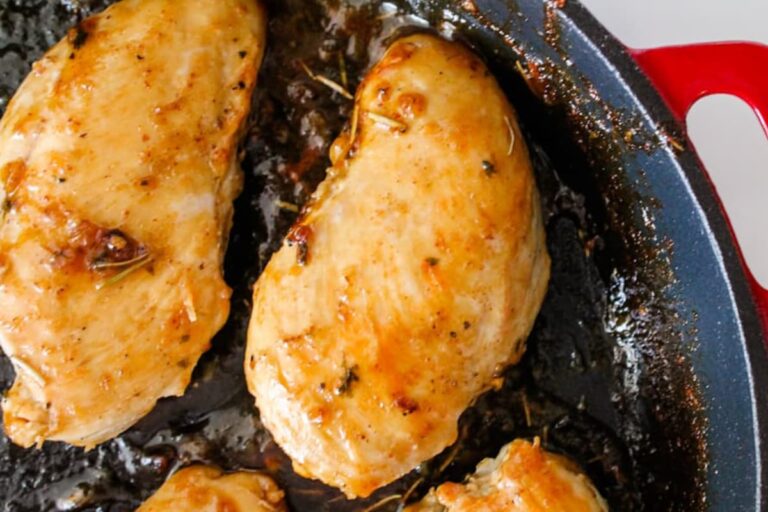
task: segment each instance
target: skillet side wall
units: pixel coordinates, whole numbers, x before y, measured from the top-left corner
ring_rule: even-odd
[[[685,151],[679,154],[669,147],[648,168],[653,193],[665,206],[657,218],[658,232],[674,241],[675,251],[672,261],[678,281],[672,292],[685,304],[680,310],[694,317],[697,348],[691,360],[702,384],[702,397],[707,407],[709,456],[707,498],[710,510],[765,510],[768,485],[766,426],[768,419],[768,358],[766,351],[768,333],[764,332],[747,278],[721,203],[703,166],[688,140]],[[679,127],[658,93],[625,50],[594,18],[583,6],[574,1],[566,12],[572,23],[597,46],[616,70],[652,123],[661,127]]]

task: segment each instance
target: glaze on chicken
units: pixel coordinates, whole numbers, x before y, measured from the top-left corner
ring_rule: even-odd
[[[517,126],[515,112],[485,65],[462,45],[427,35],[417,35],[396,41],[360,85],[349,129],[337,139],[331,151],[332,167],[282,247],[271,260],[255,287],[245,366],[249,390],[255,395],[261,418],[300,473],[338,487],[349,497],[366,496],[436,455],[457,439],[457,419],[505,367],[518,361],[546,291],[550,271],[540,205],[526,145]]]
[[[89,448],[122,432],[152,409],[158,398],[183,394],[197,361],[228,316],[230,291],[222,276],[222,263],[232,219],[232,202],[242,187],[237,148],[265,44],[265,14],[254,0],[123,0],[96,16],[84,20],[37,62],[9,105],[0,125],[0,342],[15,368],[16,380],[3,402],[4,426],[11,440],[25,447],[53,439]]]
[[[431,491],[421,503],[405,508],[407,512],[608,512],[608,506],[587,477],[569,459],[544,451],[537,438],[532,444],[524,440],[516,440],[503,448],[496,459],[486,459],[479,464],[475,473],[464,483],[446,483]]]
[[[245,472],[226,474],[215,468],[203,466],[192,466],[176,473],[150,498],[140,508],[136,512],[287,512],[283,493],[270,477],[259,473]]]

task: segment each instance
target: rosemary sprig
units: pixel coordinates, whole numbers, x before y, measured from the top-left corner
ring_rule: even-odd
[[[350,146],[354,144],[357,135],[359,118],[359,105],[356,103],[353,109],[352,118],[352,123],[350,133]]]
[[[293,212],[294,213],[299,213],[300,209],[298,205],[285,201],[278,199],[275,201],[275,205],[281,209]]]
[[[310,78],[324,85],[338,93],[344,97],[351,100],[353,98],[352,94],[347,91],[343,86],[324,76],[314,73],[303,61],[299,61],[301,66]]]
[[[396,512],[403,512],[409,498],[415,491],[426,479],[422,476],[415,481],[408,489],[403,495],[401,499]]]
[[[347,69],[345,60],[343,52],[339,50],[338,55],[339,68],[340,78],[343,86],[345,90],[349,90],[349,85]]]
[[[508,149],[507,156],[511,155],[514,149],[516,138],[515,133],[512,127],[510,120],[508,116],[504,116],[504,120],[508,130],[510,140]]]
[[[145,253],[132,259],[127,260],[123,261],[113,262],[104,261],[100,262],[95,262],[90,265],[91,269],[97,271],[116,268],[122,268],[130,266],[147,258],[148,254]]]
[[[441,464],[438,468],[437,473],[438,475],[442,474],[455,459],[468,435],[468,429],[467,425],[464,425],[459,433],[458,438],[445,460]]]
[[[682,143],[673,137],[671,136],[667,136],[667,141],[671,147],[679,153],[680,153],[684,152],[685,148]]]
[[[531,413],[525,390],[522,393],[522,403],[525,416],[526,424],[527,427],[531,427],[532,421]]]
[[[349,130],[349,146],[344,153],[346,156],[350,152],[355,144],[355,140],[357,137],[357,125],[359,121],[360,115],[360,106],[355,102],[355,108],[352,109],[352,126]]]
[[[146,254],[129,267],[100,283],[95,287],[99,290],[113,285],[121,281],[136,271],[142,268],[151,262],[154,259],[148,254]]]
[[[370,119],[376,123],[383,125],[387,127],[395,129],[401,132],[405,132],[409,126],[399,121],[377,113],[368,111],[364,114]]]
[[[441,464],[438,469],[437,474],[442,474],[447,468],[453,462],[461,448],[461,442],[457,442],[451,450],[449,454],[446,458]]]
[[[518,59],[515,63],[515,66],[518,72],[523,78],[527,80],[528,78],[527,73],[524,69],[521,61],[519,60]]]
[[[382,499],[370,506],[363,510],[363,512],[372,512],[375,510],[379,509],[385,505],[391,502],[402,499],[402,494],[393,494]]]
[[[343,153],[343,158],[347,158],[350,152],[354,146],[357,134],[358,129],[359,115],[359,105],[355,103],[352,113],[351,125],[349,138],[348,143]]]

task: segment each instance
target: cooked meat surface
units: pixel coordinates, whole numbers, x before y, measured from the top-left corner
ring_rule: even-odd
[[[125,0],[81,23],[37,62],[9,105],[0,125],[0,345],[15,367],[16,380],[2,403],[6,433],[24,447],[51,439],[89,447],[119,434],[149,412],[160,397],[183,394],[195,364],[228,316],[230,291],[220,270],[232,217],[232,202],[242,186],[236,147],[264,48],[265,14],[254,0]]]
[[[194,466],[182,470],[173,475],[160,489],[139,508],[138,512],[287,512],[282,492],[270,477],[258,473],[242,472],[224,475],[219,469],[203,466]]]
[[[465,484],[446,483],[431,491],[421,503],[405,508],[407,512],[607,512],[607,505],[586,476],[568,459],[549,453],[542,449],[537,438],[533,444],[523,440],[517,440],[504,447],[496,459],[486,459],[479,464],[475,473]]]
[[[457,419],[504,367],[518,361],[546,290],[549,266],[539,200],[528,154],[515,120],[515,112],[482,62],[461,45],[429,35],[415,35],[395,42],[359,87],[351,127],[337,139],[331,151],[332,167],[280,250],[273,256],[255,288],[245,365],[248,387],[255,396],[262,420],[301,473],[340,488],[349,496],[365,496],[434,456],[457,439]]]

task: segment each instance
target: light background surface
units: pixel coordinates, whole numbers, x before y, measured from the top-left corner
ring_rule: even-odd
[[[739,99],[724,94],[703,98],[691,110],[687,117],[689,135],[708,170],[725,205],[748,263],[762,285],[768,289],[768,141],[751,109]],[[711,41],[750,40],[768,44],[768,0],[581,0],[604,25],[626,45],[637,48]],[[756,62],[755,66],[762,66],[768,73],[768,62]]]

